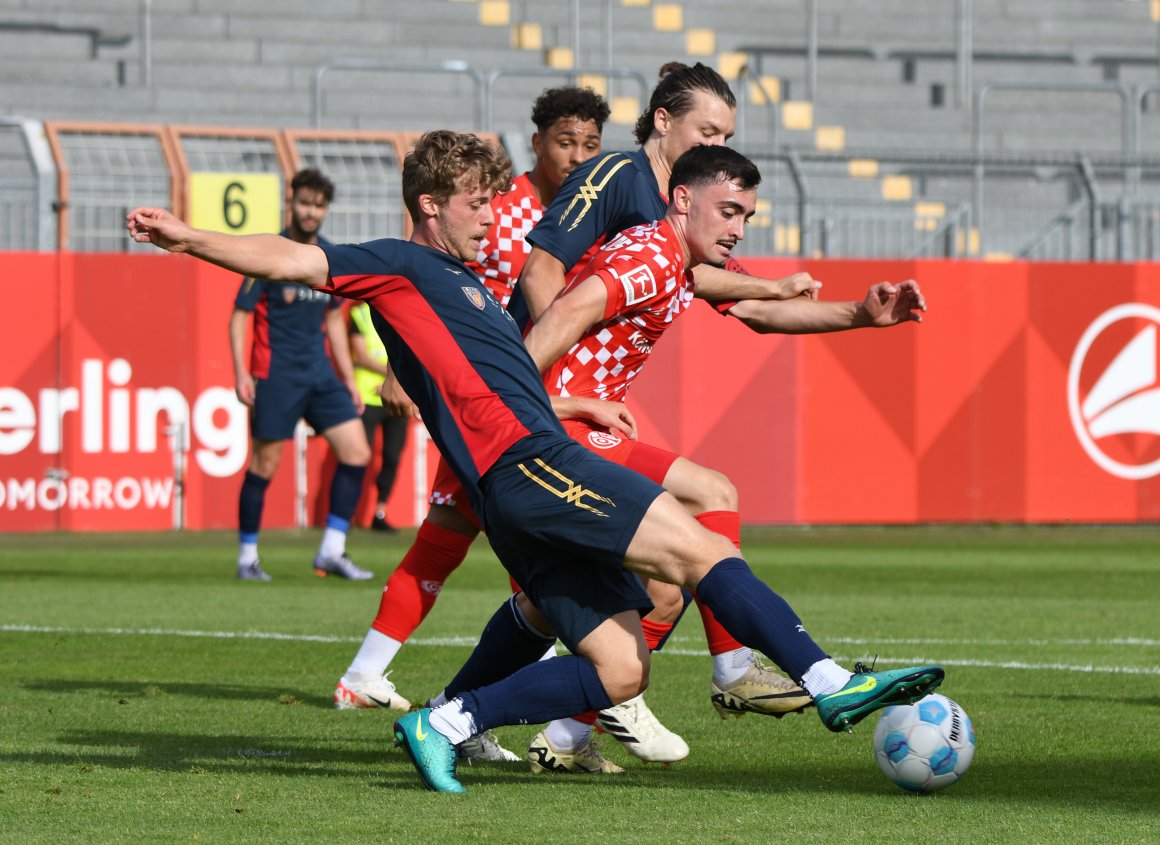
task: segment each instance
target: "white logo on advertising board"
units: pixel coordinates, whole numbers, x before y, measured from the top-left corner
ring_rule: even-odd
[[[1085,451],[1094,462],[1110,474],[1129,480],[1140,480],[1160,475],[1160,458],[1133,463],[1118,452],[1114,458],[1100,442],[1116,435],[1152,435],[1160,437],[1160,385],[1157,381],[1157,329],[1160,324],[1160,309],[1146,304],[1131,303],[1117,306],[1100,315],[1084,332],[1072,356],[1068,376],[1068,406],[1072,425]],[[1134,334],[1098,376],[1086,394],[1081,396],[1080,387],[1087,357],[1102,334],[1115,324],[1125,320],[1144,320],[1150,323]]]

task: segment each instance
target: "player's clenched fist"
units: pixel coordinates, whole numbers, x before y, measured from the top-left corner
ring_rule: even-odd
[[[798,296],[803,296],[813,299],[817,299],[819,290],[822,286],[821,282],[812,278],[809,272],[799,272],[779,281],[780,290],[781,294],[779,298],[784,299],[791,299]]]

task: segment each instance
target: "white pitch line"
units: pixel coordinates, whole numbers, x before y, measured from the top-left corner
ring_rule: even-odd
[[[188,630],[184,629],[66,627],[0,624],[0,632],[17,633],[124,636],[168,636],[172,637],[330,643],[362,643],[362,638],[250,631],[244,632]],[[921,657],[901,657],[879,656],[879,660],[888,665],[922,665],[935,663],[944,666],[1004,669],[1026,671],[1041,671],[1045,670],[1103,674],[1160,675],[1160,667],[1100,666],[1092,664],[1069,664],[1054,662],[994,661]],[[1142,640],[973,641],[953,640],[861,640],[839,639],[834,641],[850,644],[904,643],[909,644],[989,644],[993,645],[1058,644],[1094,644],[1098,645],[1151,644],[1155,641]],[[473,637],[441,637],[437,638],[410,638],[407,644],[418,646],[474,646],[478,639]],[[664,648],[661,655],[705,657],[709,654],[703,649]],[[845,662],[865,657],[840,655],[837,659]]]

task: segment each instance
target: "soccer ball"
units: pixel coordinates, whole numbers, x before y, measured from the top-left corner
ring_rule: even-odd
[[[931,694],[910,705],[888,707],[881,714],[874,733],[873,748],[880,768],[892,782],[901,788],[915,792],[930,793],[954,784],[965,774],[971,763],[975,749],[975,738],[971,720],[958,704],[940,694]]]

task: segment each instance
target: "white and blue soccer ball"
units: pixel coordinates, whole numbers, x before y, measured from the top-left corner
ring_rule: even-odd
[[[873,749],[880,768],[892,782],[903,789],[915,792],[930,793],[954,784],[967,772],[975,753],[975,736],[970,718],[958,704],[941,694],[931,694],[910,705],[894,706],[884,709],[874,732]]]

